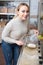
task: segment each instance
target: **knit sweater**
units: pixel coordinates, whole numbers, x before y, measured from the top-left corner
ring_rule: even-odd
[[[4,40],[6,42],[11,43],[9,44],[16,43],[16,41],[21,39],[22,38],[24,34],[26,34],[28,29],[27,26],[27,24],[28,26],[27,21],[24,21],[23,23],[23,21],[18,18],[20,17],[15,17],[17,18],[14,18],[8,22],[4,29],[2,33],[2,40]]]

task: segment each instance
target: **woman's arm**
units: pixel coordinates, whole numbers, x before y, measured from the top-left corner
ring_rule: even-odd
[[[23,45],[24,44],[21,40],[17,40],[10,38],[9,34],[10,34],[11,31],[13,26],[12,27],[12,22],[10,21],[5,27],[2,33],[2,40],[4,40],[6,42],[11,43],[9,44],[16,43],[18,45]]]
[[[16,40],[13,39],[9,37],[9,34],[12,28],[12,20],[8,23],[7,24],[4,29],[2,33],[2,40],[6,41],[4,42],[12,43],[16,43]]]

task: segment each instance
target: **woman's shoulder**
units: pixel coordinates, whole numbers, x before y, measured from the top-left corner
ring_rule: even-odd
[[[14,17],[13,19],[9,20],[8,24],[13,24],[14,20],[15,21]]]

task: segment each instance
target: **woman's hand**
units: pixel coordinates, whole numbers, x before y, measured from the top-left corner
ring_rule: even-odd
[[[25,42],[20,41],[16,41],[16,44],[20,46],[25,44],[23,43]]]

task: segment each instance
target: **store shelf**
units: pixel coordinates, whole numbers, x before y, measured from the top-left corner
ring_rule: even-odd
[[[1,42],[1,35],[4,28],[7,23],[8,21],[9,23],[9,20],[13,18],[13,16],[17,15],[15,14],[15,10],[16,6],[15,7],[14,2],[6,1],[0,1],[0,44]]]
[[[0,13],[0,15],[17,15],[14,13]]]
[[[39,17],[38,17],[38,30],[40,35],[43,35],[43,0],[40,0],[40,2],[39,2],[39,10],[38,9]],[[43,50],[43,39],[41,38],[39,39],[40,40],[41,55],[42,55],[42,58],[43,58],[43,51],[42,51]],[[42,60],[43,60],[43,59]],[[43,65],[43,64],[42,65]]]

